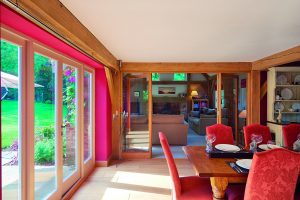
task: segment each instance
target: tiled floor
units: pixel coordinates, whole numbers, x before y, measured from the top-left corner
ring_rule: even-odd
[[[146,160],[117,161],[109,167],[96,168],[92,174],[74,195],[72,199],[77,200],[171,200],[171,181],[165,159],[148,159]],[[185,176],[194,175],[194,172],[188,160],[186,159],[177,159],[176,162],[180,176]]]
[[[205,146],[205,136],[199,135],[194,132],[190,127],[188,130],[187,146]],[[171,146],[171,150],[174,157],[175,158],[186,158],[186,157],[182,149],[182,146]],[[156,145],[152,147],[152,157],[155,158],[164,158],[163,150],[162,149],[160,145]]]

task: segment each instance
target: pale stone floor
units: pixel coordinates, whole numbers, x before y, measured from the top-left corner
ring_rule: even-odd
[[[171,181],[165,159],[159,158],[157,159],[138,160],[116,161],[109,167],[97,167],[71,199],[76,200],[171,200]],[[187,159],[176,159],[176,163],[179,171],[180,176],[184,176],[195,175],[191,165]]]

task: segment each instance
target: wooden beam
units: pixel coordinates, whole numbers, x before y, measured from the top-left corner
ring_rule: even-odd
[[[266,95],[267,91],[267,79],[263,84],[260,89],[260,99],[261,99]]]
[[[252,69],[255,70],[265,70],[271,67],[280,65],[292,62],[299,61],[300,61],[300,45],[297,46],[289,49],[272,55],[253,62],[253,66]]]
[[[17,8],[12,4],[6,1],[2,0],[0,1],[4,3],[10,7],[42,28],[50,32],[55,33],[59,35],[70,43],[73,44],[85,52],[98,61],[102,63],[106,66],[114,69],[115,70],[119,70],[118,64],[117,60],[99,40],[70,12],[59,0],[18,0],[16,4],[13,0],[12,2],[17,6]],[[30,16],[22,11],[23,10],[30,14]],[[32,19],[33,16],[37,20]],[[39,23],[38,21],[42,22],[43,24]]]
[[[205,73],[221,72],[226,73],[250,72],[253,65],[249,62],[209,62],[187,63],[145,63],[123,62],[121,70],[124,72],[175,72],[194,73],[198,72]]]
[[[250,76],[250,101],[249,103],[248,101],[248,106],[250,102],[251,107],[250,106],[251,112],[250,111],[251,119],[250,117],[251,121],[250,122],[251,124],[256,123],[260,124],[260,71],[251,71]]]

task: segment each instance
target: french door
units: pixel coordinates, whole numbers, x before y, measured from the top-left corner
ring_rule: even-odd
[[[56,199],[61,197],[80,177],[80,153],[79,132],[80,128],[79,118],[81,110],[79,106],[80,81],[81,81],[79,65],[73,61],[59,57],[54,53],[35,44],[34,49],[34,140],[34,195],[35,199],[42,199],[51,198]]]
[[[94,70],[56,52],[23,35],[16,33],[8,27],[1,27],[1,124],[2,192],[3,199],[37,199],[61,199],[79,179],[86,177],[93,168],[95,163],[94,108],[94,101],[95,75]]]

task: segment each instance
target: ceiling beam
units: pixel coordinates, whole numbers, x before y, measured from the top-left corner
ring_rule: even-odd
[[[289,49],[272,55],[261,59],[256,61],[252,63],[252,69],[255,70],[265,70],[271,67],[289,63],[291,62],[300,61],[300,45],[297,46]]]
[[[117,59],[112,55],[109,51],[88,29],[58,0],[20,0],[16,1],[14,0],[10,0],[11,3],[1,0],[1,1],[15,10],[39,26],[44,29],[51,29],[50,33],[51,32],[60,35],[64,39],[86,53],[93,58],[106,66],[115,70],[119,70]],[[18,8],[25,11],[30,14],[31,18],[23,12],[16,8]],[[33,21],[33,18],[38,19]],[[38,21],[42,22],[43,24],[39,23]]]
[[[221,72],[226,73],[249,72],[251,71],[252,66],[251,62],[208,62],[186,63],[151,63],[129,62],[125,62],[123,63],[122,64],[121,71],[128,72],[173,72],[196,73],[214,73]]]

